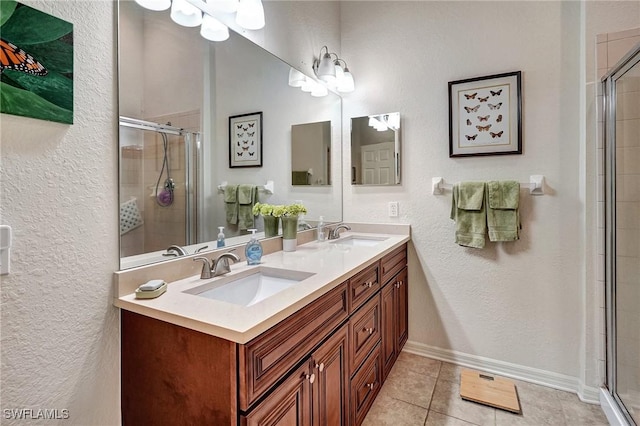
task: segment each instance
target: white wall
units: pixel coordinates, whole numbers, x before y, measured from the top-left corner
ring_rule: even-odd
[[[580,111],[580,4],[573,2],[346,2],[341,5],[342,54],[356,78],[357,91],[344,100],[345,118],[373,113],[401,111],[403,122],[403,183],[400,187],[374,188],[345,186],[345,221],[393,221],[387,217],[387,201],[400,201],[400,216],[396,221],[411,223],[413,246],[410,262],[410,341],[427,351],[457,352],[578,378],[583,316],[583,235],[579,219],[586,210],[579,193]],[[523,72],[523,155],[449,159],[447,81],[518,70]],[[430,177],[442,176],[450,183],[468,180],[513,179],[527,183],[531,174],[545,174],[550,189],[544,197],[521,196],[522,236],[519,242],[498,244],[490,243],[482,251],[458,246],[453,242],[455,224],[449,219],[451,192],[443,196],[430,195]]]
[[[1,278],[2,306],[2,375],[1,396],[3,409],[68,409],[71,420],[63,423],[79,425],[111,425],[119,423],[119,372],[118,311],[113,306],[112,272],[118,268],[117,163],[116,134],[117,125],[114,35],[114,6],[113,2],[45,1],[27,1],[26,4],[74,24],[74,125],[67,125],[2,114],[1,119],[2,158],[1,223],[13,226],[12,273]],[[24,420],[14,422],[3,419],[3,424],[26,424]],[[29,421],[29,425],[46,422]]]

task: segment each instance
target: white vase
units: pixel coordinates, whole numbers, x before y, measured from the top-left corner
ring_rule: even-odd
[[[297,243],[297,239],[283,239],[283,251],[286,252],[291,252],[296,251]]]

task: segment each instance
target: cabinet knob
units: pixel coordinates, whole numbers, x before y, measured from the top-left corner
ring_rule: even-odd
[[[307,381],[308,379],[310,383],[313,384],[315,380],[315,375],[313,372],[311,375],[307,374],[306,377]]]
[[[373,284],[372,282],[364,282],[362,285],[365,287],[371,288]]]
[[[371,390],[373,390],[375,386],[375,382],[371,382],[373,383],[369,383],[365,385],[365,386]]]
[[[320,372],[323,372],[325,365],[324,367],[324,363],[319,363],[321,364],[316,363],[315,366]]]
[[[372,335],[375,330],[374,328],[365,328],[367,327],[363,328],[363,331],[369,333],[367,334]]]

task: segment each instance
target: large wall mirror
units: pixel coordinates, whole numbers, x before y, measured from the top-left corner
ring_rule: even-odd
[[[257,190],[257,200],[262,203],[285,204],[302,201],[309,211],[303,220],[311,225],[322,215],[327,222],[342,221],[341,134],[341,97],[330,92],[328,96],[317,98],[288,85],[289,65],[244,37],[231,31],[230,39],[215,44],[202,38],[198,29],[179,26],[169,19],[169,11],[157,12],[145,10],[132,1],[119,1],[118,6],[119,102],[120,128],[120,268],[124,269],[169,259],[184,249],[188,254],[216,248],[217,227],[224,227],[227,245],[242,244],[248,240],[248,227],[256,227],[262,236],[263,224],[259,216],[252,222],[247,217],[246,206],[239,219],[229,214],[226,186],[249,185]],[[239,167],[230,161],[229,154],[240,151],[230,145],[243,142],[229,136],[230,117],[256,113],[260,117],[262,150],[261,166]],[[307,125],[313,127],[322,122],[321,150],[326,155],[320,163],[297,165],[292,148],[297,131]],[[292,183],[293,171],[304,171],[311,174],[308,186]]]
[[[393,185],[400,184],[400,167],[401,129],[399,113],[387,113],[353,118],[351,120],[351,184],[356,185]]]

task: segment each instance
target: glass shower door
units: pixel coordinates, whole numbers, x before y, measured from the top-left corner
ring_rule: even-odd
[[[640,50],[629,56],[606,81],[605,98],[607,102],[606,133],[607,169],[607,244],[608,348],[608,378],[610,390],[630,422],[640,423]]]

